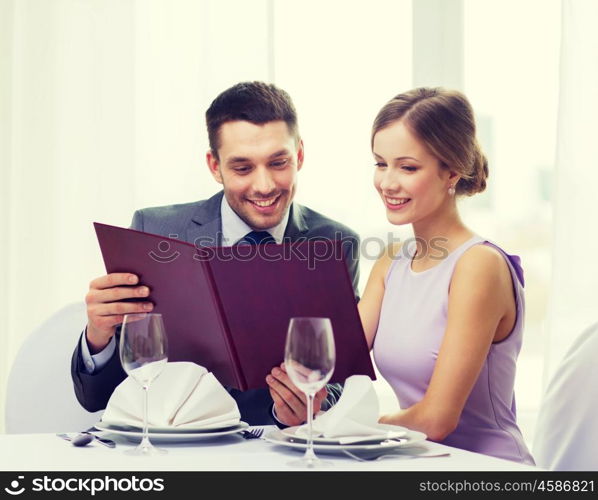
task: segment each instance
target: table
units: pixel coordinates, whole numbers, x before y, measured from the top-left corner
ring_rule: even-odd
[[[110,449],[97,443],[78,448],[52,434],[9,434],[0,436],[0,471],[127,471],[141,470],[148,471],[298,471],[286,463],[301,455],[300,451],[273,444],[261,439],[246,440],[237,434],[183,444],[166,444],[160,443],[160,447],[168,449],[168,455],[148,457],[132,457],[124,454],[122,450],[135,445],[120,437],[114,437],[118,447]],[[326,459],[334,463],[330,470],[337,471],[540,471],[536,468],[427,441],[423,445],[432,453],[451,453],[450,457],[409,459],[401,458],[389,458],[374,462],[359,462],[349,457],[338,455],[326,455]],[[265,427],[266,433],[273,428]]]

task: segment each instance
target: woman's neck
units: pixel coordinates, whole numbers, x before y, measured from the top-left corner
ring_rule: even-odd
[[[432,217],[413,223],[413,227],[414,235],[418,244],[418,249],[417,253],[423,261],[430,260],[437,260],[442,258],[472,237],[474,233],[463,224],[455,205],[451,209],[445,210],[439,215]],[[424,245],[427,250],[425,255],[421,255],[422,249]]]

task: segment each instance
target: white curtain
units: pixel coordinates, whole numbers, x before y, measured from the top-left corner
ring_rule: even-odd
[[[205,167],[204,156],[208,146],[203,114],[217,93],[237,82],[251,80],[274,81],[291,94],[298,109],[307,158],[300,176],[299,201],[365,232],[385,232],[384,212],[371,186],[370,124],[377,109],[393,95],[411,86],[411,0],[379,0],[347,3],[343,0],[304,0],[301,4],[279,0],[0,0],[0,238],[0,426],[2,430],[5,381],[14,356],[27,334],[58,309],[71,302],[82,301],[91,279],[105,273],[91,222],[98,221],[126,227],[135,208],[199,200],[213,194],[218,188]],[[365,260],[361,272],[367,278],[370,262]]]
[[[14,356],[26,335],[50,315],[68,303],[83,300],[91,278],[105,273],[92,226],[94,220],[128,227],[134,208],[190,201],[207,197],[217,189],[202,162],[207,146],[203,113],[217,92],[242,79],[268,80],[268,0],[239,1],[205,0],[141,0],[0,0],[0,224],[0,432],[3,427],[6,379]],[[252,19],[250,31],[245,20]],[[229,43],[234,33],[237,43]]]
[[[598,32],[595,25],[598,15],[598,3],[594,0],[563,0],[558,129],[556,171],[554,187],[554,233],[551,295],[549,305],[549,322],[545,372],[545,382],[549,379],[571,343],[586,327],[598,320],[598,219],[598,157],[596,153],[598,105]]]

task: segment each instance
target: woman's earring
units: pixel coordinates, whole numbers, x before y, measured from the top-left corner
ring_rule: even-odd
[[[454,196],[455,194],[455,188],[452,186],[450,186],[448,190],[449,197],[450,196]]]

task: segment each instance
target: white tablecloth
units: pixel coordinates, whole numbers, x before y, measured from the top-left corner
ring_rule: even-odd
[[[116,449],[110,449],[98,443],[78,448],[52,434],[14,434],[0,436],[0,471],[119,471],[123,470],[206,471],[271,471],[298,470],[286,464],[292,459],[299,457],[302,451],[271,444],[262,439],[247,440],[236,434],[184,444],[159,444],[168,450],[167,455],[147,457],[133,457],[123,454],[124,449],[135,445],[121,438],[114,438],[118,442]],[[450,452],[451,457],[410,459],[402,458],[389,458],[374,462],[359,462],[349,457],[337,455],[326,455],[325,458],[334,464],[329,470],[340,471],[368,470],[421,471],[491,471],[519,471],[539,469],[517,463],[470,452],[426,441],[423,445],[432,453]]]

